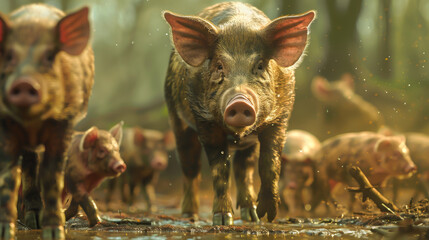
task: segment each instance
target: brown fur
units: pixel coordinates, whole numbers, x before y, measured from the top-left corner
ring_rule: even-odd
[[[315,157],[318,163],[317,170],[315,173],[315,191],[312,207],[315,208],[320,200],[331,200],[331,197],[324,194],[330,194],[330,189],[336,183],[343,183],[349,185],[355,185],[354,181],[348,173],[348,169],[352,166],[360,167],[363,172],[372,184],[377,187],[383,186],[388,178],[396,176],[405,176],[410,174],[404,170],[410,166],[415,166],[409,155],[409,151],[405,143],[405,138],[397,137],[388,137],[381,134],[370,132],[360,132],[358,133],[352,133],[342,134],[326,140],[322,143],[322,147]],[[326,195],[323,197],[318,197],[322,195]],[[352,204],[348,207],[352,208]]]
[[[231,161],[229,147],[238,148],[234,158],[234,165],[243,169],[235,171],[239,196],[237,205],[246,209],[252,209],[256,205],[251,174],[254,168],[253,164],[259,156],[259,169],[262,185],[259,195],[258,212],[261,217],[268,213],[268,220],[272,221],[277,213],[278,193],[277,186],[280,168],[279,158],[285,139],[285,133],[294,100],[294,68],[281,66],[274,54],[273,44],[268,44],[277,25],[270,25],[271,21],[259,10],[247,4],[233,2],[216,4],[202,11],[198,17],[184,17],[190,32],[202,38],[208,46],[198,42],[194,42],[203,50],[187,49],[188,44],[179,42],[183,30],[180,21],[176,23],[171,13],[165,13],[166,20],[173,26],[173,38],[176,47],[171,56],[165,84],[165,93],[172,125],[175,133],[179,156],[185,176],[185,194],[182,204],[182,213],[186,215],[196,215],[198,211],[197,189],[200,164],[199,155],[203,146],[211,167],[215,194],[213,209],[214,214],[220,213],[225,219],[232,211],[232,203],[228,192],[229,182],[229,172]],[[258,110],[255,123],[250,126],[237,128],[226,125],[223,120],[223,110],[227,99],[241,89],[251,89],[256,95]],[[305,26],[305,40],[308,33]]]
[[[63,186],[63,179],[64,155],[69,143],[72,127],[85,116],[93,82],[94,69],[93,60],[93,55],[90,45],[79,55],[72,56],[64,52],[63,47],[58,39],[57,24],[66,15],[59,10],[43,4],[33,4],[24,6],[13,12],[7,17],[2,16],[3,23],[7,23],[4,39],[0,44],[0,76],[2,83],[0,94],[0,121],[5,144],[4,153],[8,158],[1,158],[2,165],[16,161],[19,156],[23,156],[23,199],[26,213],[25,218],[25,224],[33,228],[43,227],[59,238],[63,237],[64,216],[61,211],[62,204],[60,197]],[[5,96],[8,89],[15,80],[23,76],[30,77],[40,85],[42,96],[40,102],[25,110],[19,109],[8,103]],[[7,207],[1,206],[0,215],[7,215],[11,219],[17,219],[15,214],[9,215],[5,208],[16,207],[16,202],[10,201]],[[39,162],[36,151],[39,145],[43,145],[45,149],[43,157]],[[44,207],[39,223],[39,212],[42,207],[42,199]]]
[[[68,194],[72,194],[72,202],[66,212],[66,220],[76,215],[79,205],[83,208],[87,216],[91,227],[102,221],[98,214],[96,205],[89,194],[107,178],[117,177],[121,174],[112,170],[112,163],[124,163],[119,153],[119,147],[117,139],[111,132],[101,130],[97,130],[98,136],[93,146],[86,148],[83,152],[78,148],[85,133],[76,133],[73,137],[71,145],[68,151],[68,159],[65,170],[65,189],[63,195]]]

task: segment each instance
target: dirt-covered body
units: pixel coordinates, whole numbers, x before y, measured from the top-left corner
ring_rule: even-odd
[[[280,155],[284,144],[287,123],[291,113],[294,100],[294,71],[307,43],[307,28],[315,16],[313,11],[301,16],[282,17],[272,21],[259,10],[247,4],[232,2],[227,2],[214,5],[203,10],[198,16],[180,16],[167,12],[163,14],[172,29],[175,49],[171,55],[165,85],[165,94],[172,126],[176,136],[177,148],[185,177],[184,189],[185,195],[182,204],[182,214],[193,216],[198,215],[198,181],[200,169],[200,154],[203,147],[211,166],[215,196],[213,206],[214,224],[232,224],[232,204],[228,189],[232,150],[236,150],[233,159],[234,171],[238,189],[237,206],[241,208],[241,219],[252,221],[258,221],[256,214],[256,201],[253,185],[254,162],[259,159],[259,173],[262,184],[258,199],[258,213],[260,217],[268,213],[268,220],[272,221],[276,214],[279,200],[278,187],[280,168]]]
[[[303,191],[310,188],[314,180],[315,167],[317,164],[315,161],[315,155],[321,147],[321,143],[315,136],[308,132],[301,130],[292,130],[287,132],[286,142],[282,154],[282,165],[281,178],[279,184],[281,203],[286,209],[294,211],[297,210],[304,210],[305,204],[303,195]],[[290,208],[291,204],[284,198],[285,190],[288,192],[293,192],[292,208]]]
[[[63,192],[63,196],[71,195],[71,201],[69,206],[65,213],[67,220],[76,215],[80,205],[88,217],[90,227],[91,227],[102,221],[98,214],[97,207],[90,194],[95,188],[99,186],[104,179],[109,178],[117,177],[126,170],[126,166],[119,153],[119,148],[122,137],[122,122],[113,127],[110,131],[99,130],[94,126],[85,132],[78,132],[74,134],[67,154],[68,158],[65,170],[65,188]]]
[[[25,213],[25,224],[33,229],[43,227],[43,235],[52,238],[63,238],[64,215],[61,211],[61,193],[63,186],[63,177],[64,155],[69,144],[73,126],[86,115],[89,97],[92,89],[94,70],[92,48],[88,46],[89,36],[88,7],[67,15],[53,7],[41,4],[25,5],[7,16],[0,16],[0,79],[1,83],[0,120],[1,124],[0,135],[2,146],[0,164],[1,176],[5,176],[19,165],[18,159],[22,156],[22,173],[23,201]],[[0,199],[10,199],[0,207],[0,236],[7,238],[8,234],[13,234],[13,227],[16,217],[16,188],[19,184],[21,177],[17,175],[7,181],[11,184],[0,184]],[[43,158],[39,159],[36,151],[41,145],[44,150]]]
[[[411,158],[403,136],[386,136],[382,134],[371,132],[360,132],[358,133],[348,133],[339,135],[328,139],[323,142],[321,148],[315,157],[319,163],[316,176],[314,198],[313,207],[317,206],[320,200],[331,200],[328,196],[337,183],[342,183],[349,186],[356,185],[348,171],[351,166],[359,167],[373,186],[380,187],[384,186],[387,180],[392,177],[401,177],[410,176],[416,171],[416,167]],[[326,197],[319,197],[324,194]],[[352,208],[352,204],[348,207]]]

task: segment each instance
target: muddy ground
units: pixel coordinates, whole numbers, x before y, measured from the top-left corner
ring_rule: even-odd
[[[429,239],[429,201],[425,200],[401,206],[401,213],[381,213],[372,208],[355,212],[351,214],[345,214],[338,211],[331,217],[310,218],[304,216],[310,213],[301,213],[301,217],[287,217],[288,213],[281,211],[278,218],[272,223],[267,223],[265,218],[259,223],[247,223],[240,221],[237,210],[235,214],[234,226],[212,226],[210,207],[202,196],[202,205],[200,211],[200,220],[195,222],[185,218],[180,218],[180,211],[177,205],[178,198],[167,196],[158,196],[157,202],[158,208],[157,213],[151,214],[144,212],[145,205],[141,201],[130,208],[117,201],[106,206],[103,201],[99,201],[99,206],[104,223],[89,229],[85,214],[81,211],[78,216],[69,220],[66,224],[66,239],[73,239],[210,239],[326,239]],[[18,239],[40,239],[40,230],[31,230],[19,223]]]

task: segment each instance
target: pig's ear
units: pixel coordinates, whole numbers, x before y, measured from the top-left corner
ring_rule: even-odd
[[[8,18],[4,15],[1,12],[0,15],[0,47],[3,44],[6,38],[6,35],[9,29]]]
[[[307,13],[299,16],[287,16],[278,18],[272,21],[264,30],[264,36],[271,52],[270,55],[281,67],[287,67],[291,66],[297,62],[303,53],[307,43],[308,27],[313,20],[316,14],[313,10]]]
[[[395,147],[395,141],[397,146],[397,141],[396,137],[383,137],[377,141],[374,147],[376,152],[384,153],[389,152]]]
[[[175,48],[185,62],[190,65],[195,67],[199,66],[212,55],[212,48],[217,36],[218,31],[215,25],[199,17],[187,16],[179,16],[167,11],[163,13],[165,19],[171,27],[173,40]]]
[[[124,122],[122,121],[120,122],[114,126],[109,130],[110,134],[114,137],[120,147],[122,141],[123,133],[123,126]]]
[[[320,100],[324,100],[328,99],[331,94],[332,94],[332,90],[330,88],[330,83],[324,78],[320,76],[316,76],[312,81],[311,86],[312,91],[315,96],[316,97]]]
[[[163,141],[164,141],[166,148],[168,151],[172,150],[176,147],[175,136],[173,132],[174,131],[167,131],[164,135]]]
[[[77,55],[81,54],[88,44],[90,32],[90,27],[88,19],[88,6],[81,9],[64,17],[59,21],[57,25],[58,37],[60,45],[60,49],[66,52],[71,55]]]
[[[136,145],[140,145],[145,141],[145,137],[141,129],[139,128],[134,128],[134,144]]]
[[[86,131],[82,137],[81,141],[79,145],[79,150],[82,152],[86,149],[93,147],[95,143],[98,138],[98,128],[96,127],[92,127]]]

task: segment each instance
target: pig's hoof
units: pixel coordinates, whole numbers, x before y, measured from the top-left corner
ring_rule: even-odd
[[[1,223],[0,224],[0,238],[1,240],[5,240],[14,239],[15,233],[15,224],[13,223],[3,222]]]
[[[232,213],[215,213],[213,216],[213,225],[233,225],[233,218]]]
[[[182,218],[188,218],[192,221],[198,221],[199,219],[198,214],[194,213],[183,213],[182,216]]]
[[[259,222],[259,218],[256,212],[256,206],[254,206],[250,208],[241,208],[240,210],[241,214],[241,218],[243,221],[254,222]]]
[[[32,229],[40,229],[41,227],[39,221],[39,212],[34,210],[28,210],[30,211],[26,211],[24,219],[24,224],[28,227]]]
[[[65,239],[64,228],[61,226],[55,226],[53,227],[44,227],[42,231],[42,239],[47,240],[63,240]]]

